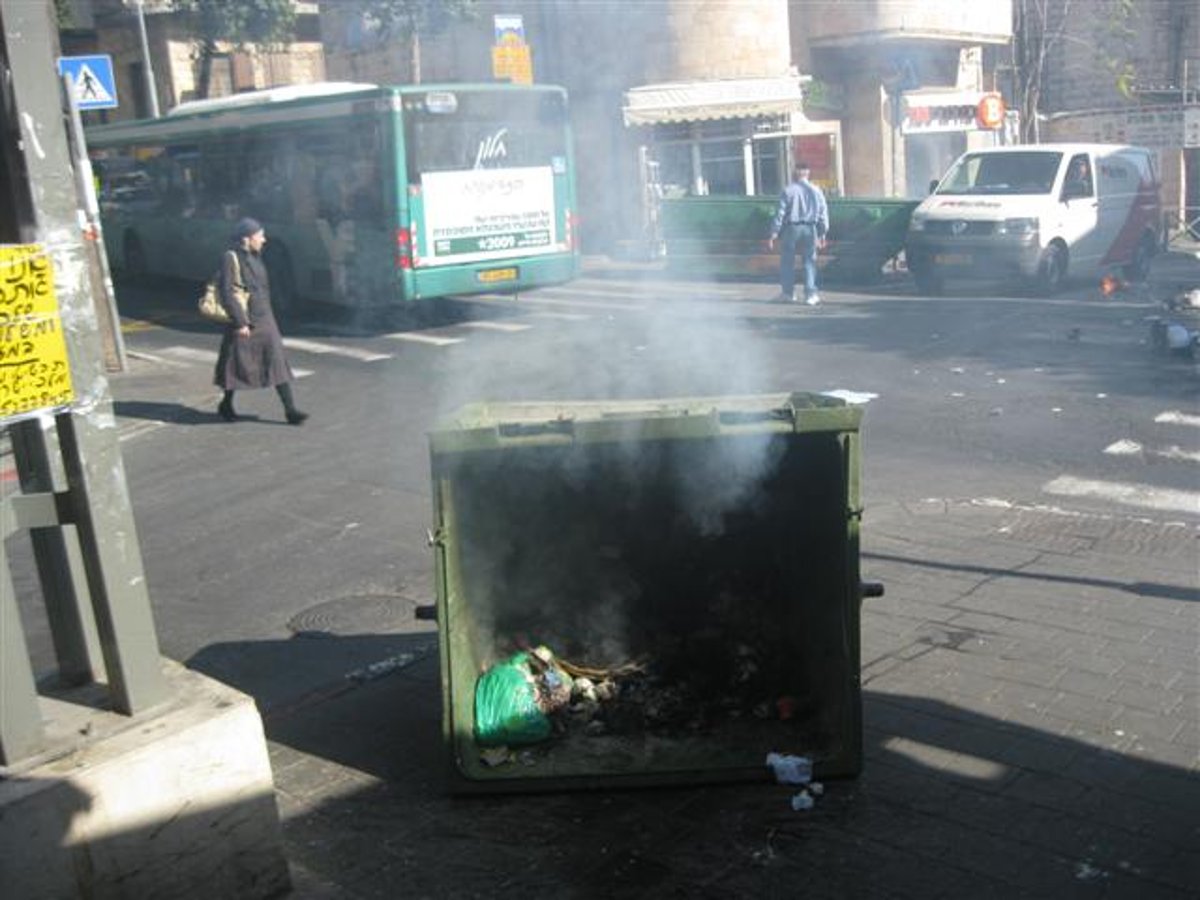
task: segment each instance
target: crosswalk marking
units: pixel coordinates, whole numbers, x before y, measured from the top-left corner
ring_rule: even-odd
[[[1166,459],[1195,462],[1200,463],[1200,452],[1187,450],[1176,445],[1171,445],[1161,450],[1153,451],[1155,456],[1156,455]]]
[[[179,345],[162,348],[161,354],[171,357],[176,357],[193,362],[215,365],[218,355],[216,351],[207,350]],[[313,370],[292,367],[293,375],[298,379],[310,376],[314,374]],[[159,359],[143,352],[142,356],[154,360]],[[161,361],[168,364],[177,364],[168,359],[162,359]]]
[[[1137,455],[1142,453],[1144,448],[1140,443],[1132,440],[1123,439],[1109,445],[1103,452],[1110,455]]]
[[[384,335],[388,339],[427,344],[437,346],[444,346],[461,343],[464,338],[447,337],[415,332],[397,332]]]
[[[1125,439],[1110,444],[1104,451],[1107,455],[1130,456],[1146,455],[1174,461],[1200,462],[1200,452],[1187,450],[1177,445],[1169,445],[1161,449],[1153,448],[1147,448],[1138,442]]]
[[[1165,411],[1157,415],[1154,419],[1155,423],[1164,424],[1173,424],[1194,427],[1200,427],[1200,415],[1187,414],[1179,411]]]
[[[178,345],[163,348],[162,352],[167,355],[199,362],[215,363],[218,355],[215,350],[208,350]]]
[[[525,324],[492,321],[488,320],[481,320],[458,323],[460,327],[473,328],[483,330],[490,330],[502,332],[512,333],[530,330],[533,326]]]
[[[644,306],[634,303],[603,302],[595,301],[559,299],[547,296],[541,296],[523,295],[518,302],[521,305],[565,306],[573,308],[583,308],[605,310],[644,310]]]
[[[1200,515],[1200,492],[1160,488],[1147,485],[1076,478],[1068,475],[1063,475],[1045,484],[1042,489],[1052,495],[1103,499],[1123,505],[1159,510]]]
[[[530,313],[527,317],[538,319],[579,322],[592,320],[593,316],[585,314],[544,311]]]
[[[297,350],[319,354],[327,354],[343,356],[367,362],[391,359],[391,354],[378,353],[354,347],[346,347],[297,338],[288,337],[283,339],[284,346],[289,349]]]

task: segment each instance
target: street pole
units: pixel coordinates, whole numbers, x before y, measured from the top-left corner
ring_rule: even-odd
[[[148,99],[151,118],[158,118],[160,114],[155,78],[152,65],[145,21],[144,0],[135,0],[135,6],[140,39],[145,87]]]

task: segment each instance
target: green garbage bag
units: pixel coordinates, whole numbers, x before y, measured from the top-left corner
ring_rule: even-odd
[[[538,703],[538,689],[528,653],[521,652],[489,668],[478,679],[475,692],[475,736],[478,744],[488,746],[532,744],[543,740],[550,736],[552,729],[551,722]]]

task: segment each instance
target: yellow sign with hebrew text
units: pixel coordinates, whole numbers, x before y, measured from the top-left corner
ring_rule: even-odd
[[[0,421],[67,406],[75,399],[62,323],[55,291],[53,264],[44,246],[34,245],[0,245]]]
[[[493,77],[499,80],[506,80],[518,84],[533,84],[533,72],[530,46],[526,45],[503,44],[492,46],[492,57]]]

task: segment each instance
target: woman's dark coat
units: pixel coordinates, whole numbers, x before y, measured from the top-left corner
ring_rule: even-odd
[[[215,369],[214,384],[226,390],[238,390],[271,387],[294,380],[294,376],[285,358],[281,335],[271,307],[268,275],[260,256],[240,248],[227,252],[223,257],[218,286],[221,302],[233,320],[226,326]],[[240,282],[249,292],[249,306],[245,312],[234,298],[232,287],[238,280],[240,269]],[[237,330],[248,323],[252,333],[247,337],[238,337]]]

